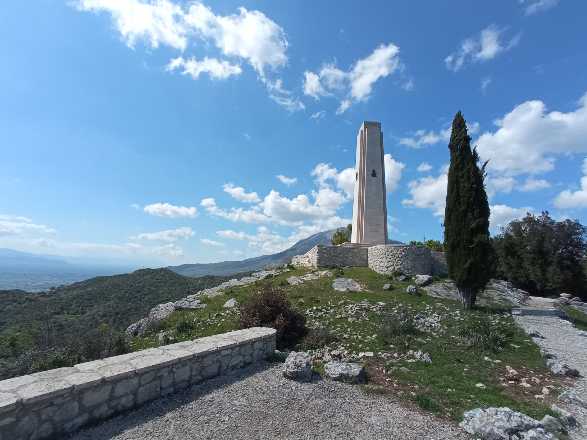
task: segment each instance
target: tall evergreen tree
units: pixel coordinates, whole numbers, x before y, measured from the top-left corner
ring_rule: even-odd
[[[476,150],[471,148],[465,120],[459,111],[453,121],[449,146],[450,154],[450,162],[444,224],[445,229],[444,234],[446,255],[449,275],[455,282],[460,294],[464,309],[470,309],[475,304],[477,293],[485,287],[492,273],[493,256],[489,232],[489,218],[490,212],[486,192],[484,186],[485,164],[479,167],[479,157]]]

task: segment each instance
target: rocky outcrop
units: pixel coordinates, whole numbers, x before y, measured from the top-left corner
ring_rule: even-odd
[[[304,352],[290,352],[283,366],[283,376],[288,379],[295,380],[301,382],[309,382],[312,378],[311,358],[309,354]]]
[[[329,277],[333,274],[329,271],[323,270],[325,271],[319,271],[313,272],[300,276],[292,276],[288,277],[286,281],[290,285],[299,285],[304,283],[310,281],[316,280],[322,277]]]
[[[361,364],[335,361],[330,361],[324,367],[324,371],[325,377],[335,381],[337,381],[354,384],[363,383],[366,381],[366,376],[364,368]]]
[[[487,440],[510,440],[514,439],[554,440],[555,438],[543,428],[542,423],[524,414],[512,410],[506,407],[500,408],[492,408],[482,409],[480,408],[465,412],[463,420],[460,425],[468,433]]]
[[[414,277],[414,282],[416,286],[421,287],[426,286],[432,283],[433,279],[434,278],[430,275],[423,274],[419,274]]]
[[[348,278],[336,278],[332,284],[332,288],[337,291],[342,292],[359,292],[364,290],[360,284],[356,281],[352,279]]]
[[[192,310],[205,308],[206,304],[202,303],[202,299],[206,297],[214,297],[220,295],[227,289],[251,284],[268,277],[277,275],[281,272],[277,270],[267,270],[253,273],[249,276],[238,279],[232,279],[212,288],[204,289],[177,301],[160,304],[151,309],[148,316],[128,326],[126,330],[127,336],[131,337],[142,336],[147,332],[157,327],[159,323],[169,317],[175,310]]]

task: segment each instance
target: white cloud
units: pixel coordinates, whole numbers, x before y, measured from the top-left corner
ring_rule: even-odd
[[[25,236],[43,234],[41,235],[50,234],[55,234],[56,232],[54,228],[41,224],[37,224],[27,217],[20,216],[4,215],[0,214],[0,236]]]
[[[491,83],[492,82],[492,78],[490,77],[486,77],[481,80],[481,90],[484,94]]]
[[[525,5],[525,15],[531,15],[535,14],[539,12],[545,11],[554,7],[557,6],[560,0],[518,0],[521,4]]]
[[[551,187],[551,185],[546,179],[542,179],[527,178],[523,185],[520,187],[520,191],[525,192],[537,191],[543,189]]]
[[[250,11],[243,7],[238,8],[238,13],[230,15],[216,15],[211,9],[200,2],[192,2],[184,7],[168,0],[147,1],[139,0],[76,0],[77,10],[110,13],[116,28],[128,45],[133,48],[138,40],[147,40],[153,48],[165,45],[184,52],[191,44],[201,43],[202,47],[207,49],[211,43],[227,58],[243,60],[252,66],[268,90],[270,98],[290,111],[303,110],[305,105],[284,88],[281,79],[270,79],[269,73],[285,66],[288,60],[287,53],[288,43],[283,28],[257,9]],[[196,78],[202,73],[207,73],[213,78],[222,79],[241,74],[241,67],[228,61],[205,57],[201,62],[194,59],[185,60],[181,57],[170,61],[170,71],[183,67],[183,73]]]
[[[183,22],[184,12],[181,7],[167,0],[159,0],[155,2],[147,2],[136,0],[78,0],[75,4],[79,10],[97,12],[109,12],[112,16],[116,27],[129,47],[134,47],[138,40],[147,40],[154,49],[163,44],[181,50],[186,50],[188,38],[187,39],[188,30]]]
[[[333,182],[337,188],[343,191],[349,199],[353,197],[355,180],[355,168],[346,168],[339,173],[337,169],[326,163],[318,163],[312,171],[311,175],[316,178],[316,180],[319,186],[328,186],[329,182]]]
[[[385,179],[387,193],[391,193],[395,191],[401,179],[403,170],[405,168],[405,164],[395,160],[390,154],[385,154],[384,157]]]
[[[451,127],[447,127],[438,131],[418,129],[413,135],[414,136],[400,138],[399,143],[408,147],[416,149],[431,145],[434,145],[443,142],[447,143],[450,141],[451,131]],[[480,125],[478,122],[473,122],[468,124],[468,131],[469,135],[475,134],[479,131]]]
[[[333,64],[324,64],[318,73],[307,71],[304,74],[303,88],[306,95],[318,100],[322,97],[329,96],[336,96],[340,101],[337,114],[343,113],[354,103],[368,100],[372,93],[374,84],[380,79],[395,73],[401,65],[399,58],[399,48],[392,43],[381,45],[365,58],[357,60],[348,71],[343,71]]]
[[[402,205],[433,210],[434,216],[443,217],[445,209],[446,198],[448,178],[448,167],[444,167],[440,175],[436,177],[428,176],[411,181],[408,185],[411,198],[402,200]]]
[[[263,213],[277,223],[293,225],[300,224],[305,221],[314,219],[325,218],[334,215],[336,210],[342,202],[342,196],[335,198],[332,191],[320,193],[316,193],[316,199],[313,204],[305,194],[298,195],[292,198],[282,197],[278,191],[271,190],[261,204],[263,208]]]
[[[583,175],[580,181],[580,189],[576,191],[565,190],[557,195],[554,201],[554,205],[558,208],[564,209],[581,208],[587,207],[587,159],[584,159],[582,169]]]
[[[316,112],[311,115],[310,118],[314,120],[318,121],[324,118],[326,114],[326,111],[322,110],[317,112]]]
[[[533,212],[533,208],[529,207],[515,208],[505,205],[499,204],[501,205],[494,205],[490,206],[490,227],[493,232],[497,232],[499,228],[504,227],[513,220],[521,218],[525,216],[529,212]]]
[[[486,189],[488,197],[493,197],[497,192],[505,193],[509,193],[513,190],[517,183],[515,179],[509,176],[488,176],[485,181],[486,185]]]
[[[276,177],[279,181],[287,186],[290,186],[296,184],[298,179],[296,178],[288,177],[284,175],[277,175]]]
[[[224,247],[224,243],[223,243],[213,240],[205,238],[201,238],[203,239],[200,239],[200,242],[205,245],[215,247]]]
[[[422,173],[428,172],[432,170],[432,166],[429,163],[425,162],[421,162],[417,168],[418,173],[419,172],[424,172]]]
[[[239,75],[243,72],[240,66],[232,64],[224,60],[219,60],[215,58],[211,58],[205,57],[203,60],[199,61],[194,58],[188,59],[187,60],[182,57],[178,57],[170,61],[165,70],[172,71],[182,69],[182,74],[191,76],[194,79],[198,79],[201,73],[207,73],[212,79],[225,79],[235,75]]]
[[[224,230],[217,231],[218,236],[228,239],[248,241],[248,246],[257,250],[264,254],[279,252],[286,249],[294,243],[289,238],[285,238],[272,232],[267,227],[259,226],[256,234],[248,234],[242,231]]]
[[[529,173],[533,174],[553,170],[556,155],[571,153],[587,153],[587,94],[580,99],[577,109],[566,113],[558,111],[547,112],[545,104],[540,100],[527,101],[517,106],[503,117],[495,122],[497,131],[483,133],[476,142],[479,153],[483,160],[489,160],[488,168],[493,171],[512,175]]]
[[[242,202],[251,203],[259,203],[260,199],[257,193],[253,192],[247,193],[243,187],[235,187],[232,183],[226,183],[223,187],[224,192],[228,193],[231,197]]]
[[[218,207],[214,198],[206,198],[201,201],[201,205],[211,215],[235,222],[256,223],[265,223],[272,220],[261,212],[259,207],[257,206],[250,209],[234,208],[227,210]]]
[[[300,111],[305,109],[305,106],[299,99],[294,96],[292,92],[284,88],[281,79],[278,79],[274,81],[266,80],[264,82],[269,93],[269,96],[272,100],[280,105],[290,112]]]
[[[139,234],[135,237],[131,237],[134,239],[141,240],[157,241],[174,242],[180,239],[186,239],[192,237],[194,234],[193,230],[189,227],[180,227],[180,228],[149,233],[143,233]]]
[[[176,206],[168,203],[163,203],[159,202],[145,206],[144,209],[145,212],[152,215],[157,216],[172,218],[188,217],[191,218],[195,217],[197,214],[197,208],[195,207]]]
[[[447,56],[444,61],[447,68],[455,72],[459,70],[468,62],[481,62],[493,59],[499,54],[508,50],[516,46],[520,38],[520,33],[507,42],[500,41],[504,30],[498,28],[493,24],[484,29],[475,37],[465,39],[457,51]]]

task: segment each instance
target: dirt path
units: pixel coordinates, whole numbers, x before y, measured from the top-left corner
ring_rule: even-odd
[[[545,339],[534,338],[538,345],[546,351],[553,354],[562,362],[580,371],[582,377],[577,380],[573,388],[567,393],[575,397],[573,402],[561,402],[558,406],[568,410],[576,417],[581,426],[577,429],[571,432],[570,439],[583,440],[587,439],[587,332],[579,330],[569,322],[556,316],[539,316],[524,315],[515,317],[517,323],[527,332],[538,331]],[[531,299],[528,304],[536,308],[550,308],[549,302],[542,299]]]

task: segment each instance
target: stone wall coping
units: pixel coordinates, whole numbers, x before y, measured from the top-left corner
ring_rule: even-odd
[[[92,387],[102,382],[116,382],[127,376],[136,376],[152,369],[159,369],[186,360],[200,357],[245,343],[252,343],[276,335],[276,329],[257,327],[202,338],[192,341],[186,341],[157,348],[153,348],[99,360],[78,364],[73,367],[60,368],[8,379],[0,382],[0,414],[14,409],[21,404],[29,404],[50,400],[62,395]]]

